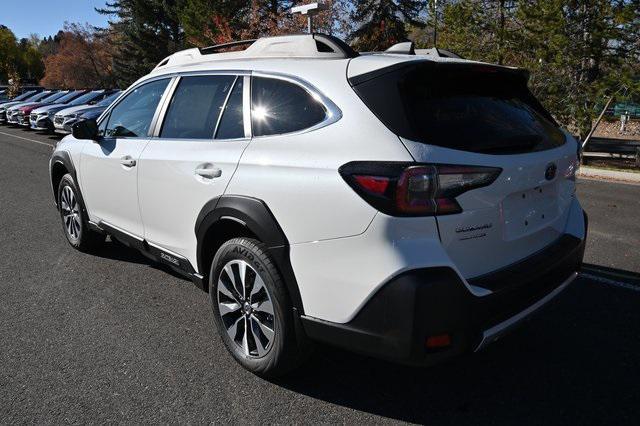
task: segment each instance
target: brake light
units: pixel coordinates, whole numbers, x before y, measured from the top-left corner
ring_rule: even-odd
[[[385,177],[369,176],[365,176],[357,175],[353,177],[356,181],[362,188],[375,194],[384,194],[387,189],[389,183],[389,179]]]
[[[396,216],[427,216],[459,213],[463,210],[455,198],[468,190],[490,185],[501,172],[500,168],[477,166],[466,166],[386,162],[352,162],[340,167],[340,173],[349,185],[366,201],[381,212]]]

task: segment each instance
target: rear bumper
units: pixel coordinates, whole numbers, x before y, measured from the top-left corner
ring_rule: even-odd
[[[301,320],[305,331],[310,338],[343,347],[361,353],[411,365],[428,365],[465,352],[480,350],[515,327],[556,297],[575,279],[583,259],[586,236],[585,229],[585,239],[566,234],[559,241],[523,261],[481,278],[487,282],[500,283],[500,287],[487,296],[476,296],[470,292],[458,274],[450,267],[438,267],[410,270],[392,279],[379,289],[364,306],[352,321],[342,324],[302,316]],[[428,336],[438,336],[448,334],[451,342],[448,346],[436,350],[426,348],[425,343]],[[560,241],[562,251],[557,250]]]
[[[533,314],[548,303],[564,290],[577,277],[578,273],[574,272],[559,286],[554,289],[549,293],[522,311],[510,317],[488,329],[483,331],[481,339],[474,351],[479,351],[508,332],[522,321]]]

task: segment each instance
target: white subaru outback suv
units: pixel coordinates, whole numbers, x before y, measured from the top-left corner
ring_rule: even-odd
[[[278,375],[296,366],[312,341],[326,342],[366,354],[415,365],[426,365],[466,351],[480,350],[552,299],[574,280],[583,258],[587,221],[574,190],[579,153],[577,141],[560,127],[528,90],[526,71],[465,60],[432,51],[395,48],[393,52],[358,54],[340,40],[325,34],[270,37],[234,45],[249,45],[245,50],[220,52],[229,45],[178,52],[162,61],[151,73],[134,83],[95,121],[82,121],[57,146],[50,161],[51,183],[67,240],[78,250],[91,250],[109,235],[189,277],[210,296],[216,326],[228,350],[242,366],[260,375]]]

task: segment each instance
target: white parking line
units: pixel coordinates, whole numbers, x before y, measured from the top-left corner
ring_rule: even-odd
[[[640,292],[640,286],[635,285],[602,277],[588,273],[583,272],[579,275],[597,282],[622,288],[638,292]]]
[[[43,145],[50,147],[54,147],[54,145],[52,144],[47,143],[31,139],[15,135],[9,133],[1,132],[0,133],[0,134],[13,137],[15,138],[24,140]]]

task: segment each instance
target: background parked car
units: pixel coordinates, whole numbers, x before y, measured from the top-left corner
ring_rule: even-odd
[[[6,122],[6,110],[11,107],[21,102],[29,101],[29,100],[37,97],[40,92],[35,90],[31,90],[23,93],[17,96],[11,100],[0,103],[0,124]]]
[[[30,115],[33,110],[42,106],[63,102],[65,103],[83,93],[84,92],[77,93],[77,91],[66,91],[61,94],[63,95],[40,100],[42,101],[28,105],[25,105],[19,108],[17,115],[17,124],[24,127],[29,127],[30,125],[29,118],[30,120]]]
[[[55,90],[48,90],[37,94],[31,97],[24,101],[15,104],[10,107],[6,109],[6,122],[13,125],[18,124],[17,117],[20,108],[27,105],[31,105],[42,101],[46,102],[57,99],[68,92],[62,92]]]
[[[32,85],[28,86],[21,86],[16,96],[10,97],[9,94],[10,92],[8,86],[0,86],[0,103],[6,102],[14,99],[28,92],[36,93],[44,90],[44,88],[40,86],[35,86]]]
[[[55,114],[59,111],[74,106],[87,105],[88,103],[103,99],[104,97],[112,92],[111,90],[99,89],[100,90],[86,91],[76,91],[82,94],[64,103],[60,102],[35,109],[31,112],[30,119],[30,128],[37,130],[54,131],[54,126],[53,122]]]
[[[93,119],[98,118],[106,108],[121,94],[121,90],[116,90],[100,101],[92,105],[81,105],[68,108],[61,110],[55,115],[54,122],[55,132],[62,134],[67,134],[71,133],[71,126],[77,122],[88,118]]]
[[[32,105],[29,109],[25,108],[26,112],[24,119],[27,123],[20,123],[21,125],[38,130],[47,130],[46,126],[41,128],[34,127],[31,121],[35,113],[36,116],[42,113],[47,117],[46,113],[48,108],[57,106],[66,107],[70,102],[87,93],[87,90],[69,90],[68,93],[52,102],[45,103],[41,101],[41,105]]]

